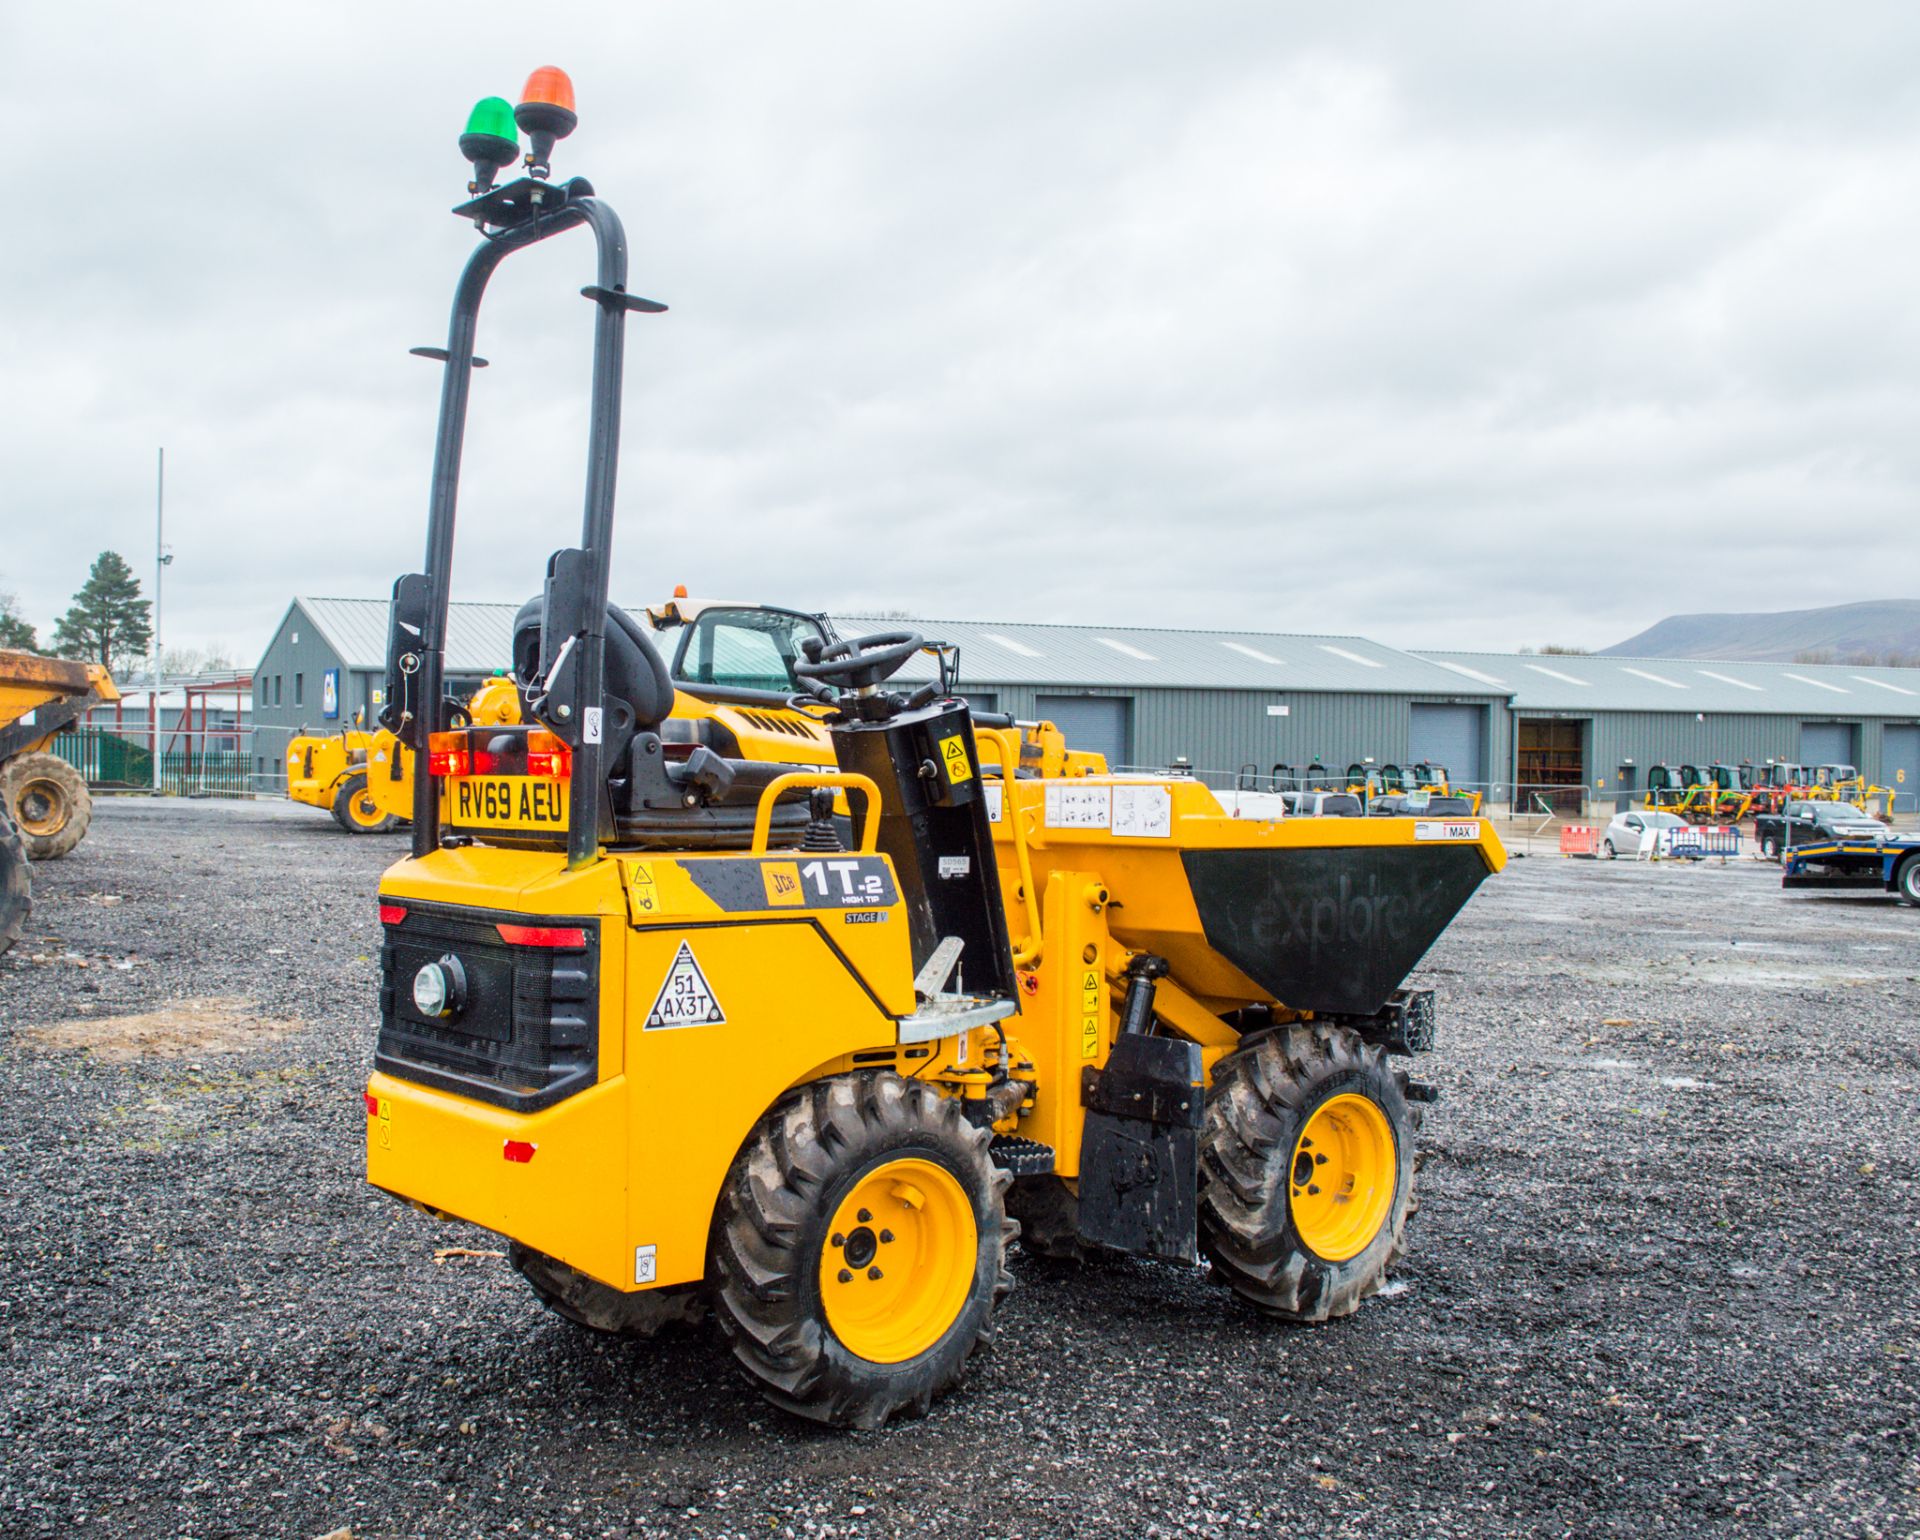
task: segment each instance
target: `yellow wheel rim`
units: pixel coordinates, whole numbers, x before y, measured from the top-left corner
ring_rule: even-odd
[[[1392,1129],[1381,1107],[1364,1095],[1348,1093],[1329,1098],[1312,1113],[1296,1144],[1289,1177],[1291,1213],[1296,1231],[1306,1246],[1325,1260],[1344,1261],[1363,1251],[1374,1240],[1392,1205],[1397,1175],[1397,1157]]]
[[[834,1211],[822,1253],[819,1280],[827,1321],[836,1338],[852,1353],[871,1362],[896,1363],[911,1359],[936,1344],[957,1318],[971,1292],[978,1254],[978,1232],[971,1204],[959,1181],[943,1167],[922,1158],[893,1159],[865,1174]]]
[[[37,837],[47,837],[57,834],[68,823],[69,812],[62,788],[51,779],[34,778],[23,781],[16,794],[15,811],[16,821],[25,834]]]
[[[349,819],[359,827],[372,828],[383,822],[385,815],[366,790],[362,789],[351,794],[346,801]]]

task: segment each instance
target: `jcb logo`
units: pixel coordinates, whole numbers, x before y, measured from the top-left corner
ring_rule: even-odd
[[[762,867],[762,875],[768,906],[797,906],[805,903],[805,895],[802,890],[799,869],[794,862],[769,862]]]

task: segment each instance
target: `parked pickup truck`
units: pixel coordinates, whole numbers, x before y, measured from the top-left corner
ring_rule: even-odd
[[[1831,840],[1794,846],[1787,855],[1781,886],[1791,889],[1876,889],[1896,893],[1905,903],[1920,907],[1920,835],[1890,836],[1883,833],[1883,838]]]
[[[1830,800],[1791,800],[1777,813],[1760,813],[1755,816],[1755,840],[1762,858],[1778,859],[1802,845],[1847,840],[1876,841],[1889,837],[1886,825],[1849,803]]]

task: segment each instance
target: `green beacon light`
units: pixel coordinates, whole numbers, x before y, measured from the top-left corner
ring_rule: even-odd
[[[477,102],[469,116],[465,130],[459,138],[460,152],[474,167],[474,178],[467,189],[474,195],[482,194],[491,189],[498,171],[519,160],[520,149],[514,109],[503,97],[491,96]]]

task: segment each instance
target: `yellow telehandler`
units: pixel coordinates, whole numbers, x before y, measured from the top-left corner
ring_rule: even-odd
[[[625,319],[663,308],[629,293],[621,222],[585,182],[546,176],[552,145],[575,121],[565,76],[539,70],[516,109],[483,101],[461,144],[477,171],[460,214],[485,235],[458,285],[448,336],[424,570],[395,582],[384,722],[416,755],[411,853],[382,876],[380,1024],[365,1100],[368,1180],[419,1209],[497,1231],[537,1297],[583,1328],[645,1334],[711,1310],[749,1380],[778,1407],[832,1425],[867,1427],[926,1410],[991,1339],[1010,1246],[1209,1261],[1234,1292],[1259,1310],[1305,1322],[1346,1314],[1379,1288],[1406,1241],[1418,1106],[1436,1094],[1393,1062],[1433,1046],[1433,994],[1403,987],[1406,975],[1505,853],[1479,818],[1236,820],[1192,777],[1115,775],[1044,727],[978,724],[948,675],[906,691],[888,681],[924,644],[911,632],[804,642],[791,702],[832,752],[832,765],[746,758],[718,728],[674,721],[675,680],[649,629],[607,602]],[[441,686],[458,480],[478,309],[489,276],[510,253],[584,224],[597,246],[592,409],[581,545],[554,553],[514,640],[526,722],[483,729],[450,718]],[[532,137],[527,175],[495,189],[493,171],[519,157],[514,122]]]

